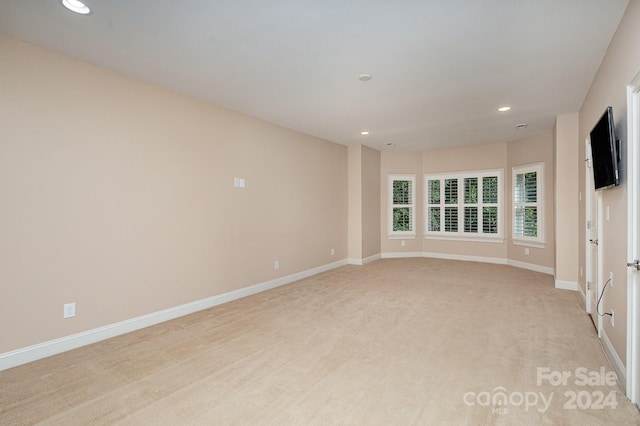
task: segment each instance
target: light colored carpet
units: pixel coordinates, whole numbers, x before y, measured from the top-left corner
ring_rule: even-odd
[[[640,415],[617,386],[581,386],[574,374],[579,367],[594,373],[602,367],[610,370],[592,326],[573,292],[554,290],[551,276],[506,266],[427,259],[387,259],[364,266],[348,266],[176,320],[16,368],[0,372],[0,424],[88,425],[93,424],[148,425],[565,425],[640,425]],[[572,374],[566,385],[552,386],[547,380],[537,386],[537,367]],[[592,409],[600,393],[617,403],[617,408]],[[494,405],[482,398],[503,392],[507,397],[506,405]],[[565,409],[572,392],[580,396],[583,408]],[[547,410],[540,398],[534,406],[533,394],[552,400]],[[520,397],[529,398],[529,408]]]

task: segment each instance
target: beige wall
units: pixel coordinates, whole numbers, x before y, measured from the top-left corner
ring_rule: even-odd
[[[578,165],[575,160],[578,156],[578,144],[579,118],[578,113],[559,115],[556,120],[555,133],[555,206],[554,210],[555,218],[555,243],[556,247],[555,264],[556,279],[568,283],[577,284],[579,275],[578,242],[579,222],[577,221],[579,205],[578,170]]]
[[[604,321],[604,330],[622,361],[626,362],[626,326],[627,306],[626,264],[627,225],[626,180],[625,165],[627,109],[626,102],[626,87],[640,71],[640,0],[631,0],[624,16],[613,38],[580,111],[578,150],[579,148],[578,164],[579,188],[584,192],[585,184],[585,140],[607,106],[613,106],[616,135],[621,139],[622,160],[621,165],[621,186],[601,192],[603,206],[610,209],[610,221],[603,221],[601,246],[602,250],[603,276],[608,277],[610,271],[614,274],[615,286],[606,290],[602,303],[601,312],[609,312],[613,307],[616,319],[614,329],[609,325],[609,321]],[[579,242],[581,266],[584,267],[586,238],[585,233],[585,204],[583,196],[579,209],[580,213]],[[580,286],[585,290],[585,279],[584,274],[580,277]]]
[[[544,221],[545,243],[544,248],[530,247],[513,244],[512,239],[511,223],[512,219],[512,208],[507,209],[506,218],[508,225],[508,250],[507,257],[512,260],[552,268],[554,267],[555,240],[554,235],[554,188],[555,184],[554,173],[554,140],[552,131],[548,131],[517,141],[512,142],[508,144],[508,158],[505,179],[508,195],[507,199],[509,207],[513,203],[512,190],[512,168],[518,166],[532,164],[540,162],[544,163],[544,190],[545,194],[544,203]],[[529,255],[525,255],[525,248],[529,248]]]
[[[0,353],[172,307],[341,260],[347,258],[347,148],[251,118],[2,36],[0,40],[0,246]],[[63,303],[77,302],[77,317],[63,320]],[[233,177],[246,178],[246,189],[233,188]],[[275,272],[274,261],[279,260],[282,268]]]
[[[352,262],[363,259],[362,244],[363,233],[362,220],[362,145],[352,145],[348,147],[348,256]]]
[[[497,143],[495,144],[489,144],[424,152],[422,156],[423,162],[423,170],[425,174],[432,173],[457,172],[504,168],[507,156],[507,144],[503,143]]]
[[[381,238],[380,231],[381,227],[380,200],[381,195],[380,180],[380,151],[364,146],[362,148],[362,238],[362,256],[364,259],[381,254]]]
[[[348,147],[349,177],[349,239],[348,250],[350,262],[358,264],[363,260],[380,254],[380,151],[361,145],[353,145]]]

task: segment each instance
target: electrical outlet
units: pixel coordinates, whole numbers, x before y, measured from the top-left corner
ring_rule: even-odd
[[[614,287],[613,274],[613,272],[610,272],[609,274],[609,278],[610,282],[609,285],[612,289]]]
[[[524,250],[524,254],[528,256],[530,254],[530,250],[529,248],[525,248]]]
[[[335,255],[335,251],[334,248],[331,248],[330,252],[331,256],[334,256]]]
[[[68,303],[63,305],[63,318],[68,318],[75,317],[76,313],[76,304],[74,303]]]
[[[401,246],[404,247],[405,247],[406,244],[404,240],[401,241]]]
[[[279,261],[275,261],[274,264],[274,270],[278,270],[280,268],[280,264]]]
[[[611,327],[613,328],[614,326],[614,311],[615,310],[611,309],[610,322]]]

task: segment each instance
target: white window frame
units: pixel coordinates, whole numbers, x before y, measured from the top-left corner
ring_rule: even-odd
[[[394,174],[388,176],[388,239],[416,239],[416,209],[417,205],[416,200],[416,174]],[[411,212],[411,231],[393,231],[393,212],[394,208],[402,208],[405,207],[409,207]],[[393,204],[393,185],[394,181],[411,181],[411,204]]]
[[[513,244],[541,248],[545,248],[544,205],[544,163],[540,162],[536,163],[512,167],[512,240]],[[531,237],[516,233],[516,208],[519,206],[535,206],[537,210],[537,237]],[[523,174],[536,171],[536,203],[530,202],[516,203],[516,197],[517,174]]]
[[[424,174],[424,239],[494,242],[504,242],[504,169],[483,170],[451,173]],[[482,226],[482,207],[492,207],[497,206],[497,233],[484,233]],[[481,195],[483,189],[481,180],[485,177],[497,177],[497,203],[485,203]],[[465,204],[464,191],[464,181],[468,178],[478,178],[478,202],[473,204]],[[477,232],[464,232],[465,207],[477,206],[478,210],[477,220],[478,224]],[[444,195],[444,182],[448,179],[457,179],[458,185],[457,204],[445,204]],[[458,212],[457,232],[445,232],[445,217],[444,208],[457,206]],[[429,206],[441,206],[440,231],[429,231]],[[440,180],[440,204],[430,204],[429,191],[429,184],[430,180]]]

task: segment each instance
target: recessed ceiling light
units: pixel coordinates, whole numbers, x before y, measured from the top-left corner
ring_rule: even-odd
[[[505,112],[511,110],[511,107],[509,106],[501,106],[503,107],[499,107],[498,110],[500,112]]]
[[[61,4],[66,8],[71,11],[78,14],[84,15],[88,15],[92,13],[91,9],[83,2],[79,0],[61,0]]]
[[[396,145],[392,142],[388,142],[387,141],[386,146],[391,147],[395,146]]]
[[[361,131],[361,135],[365,136],[368,135],[369,135],[369,131]]]
[[[368,74],[363,74],[358,77],[360,81],[368,81],[372,79],[372,75]]]
[[[522,130],[527,128],[527,123],[520,123],[515,126],[518,130]]]

